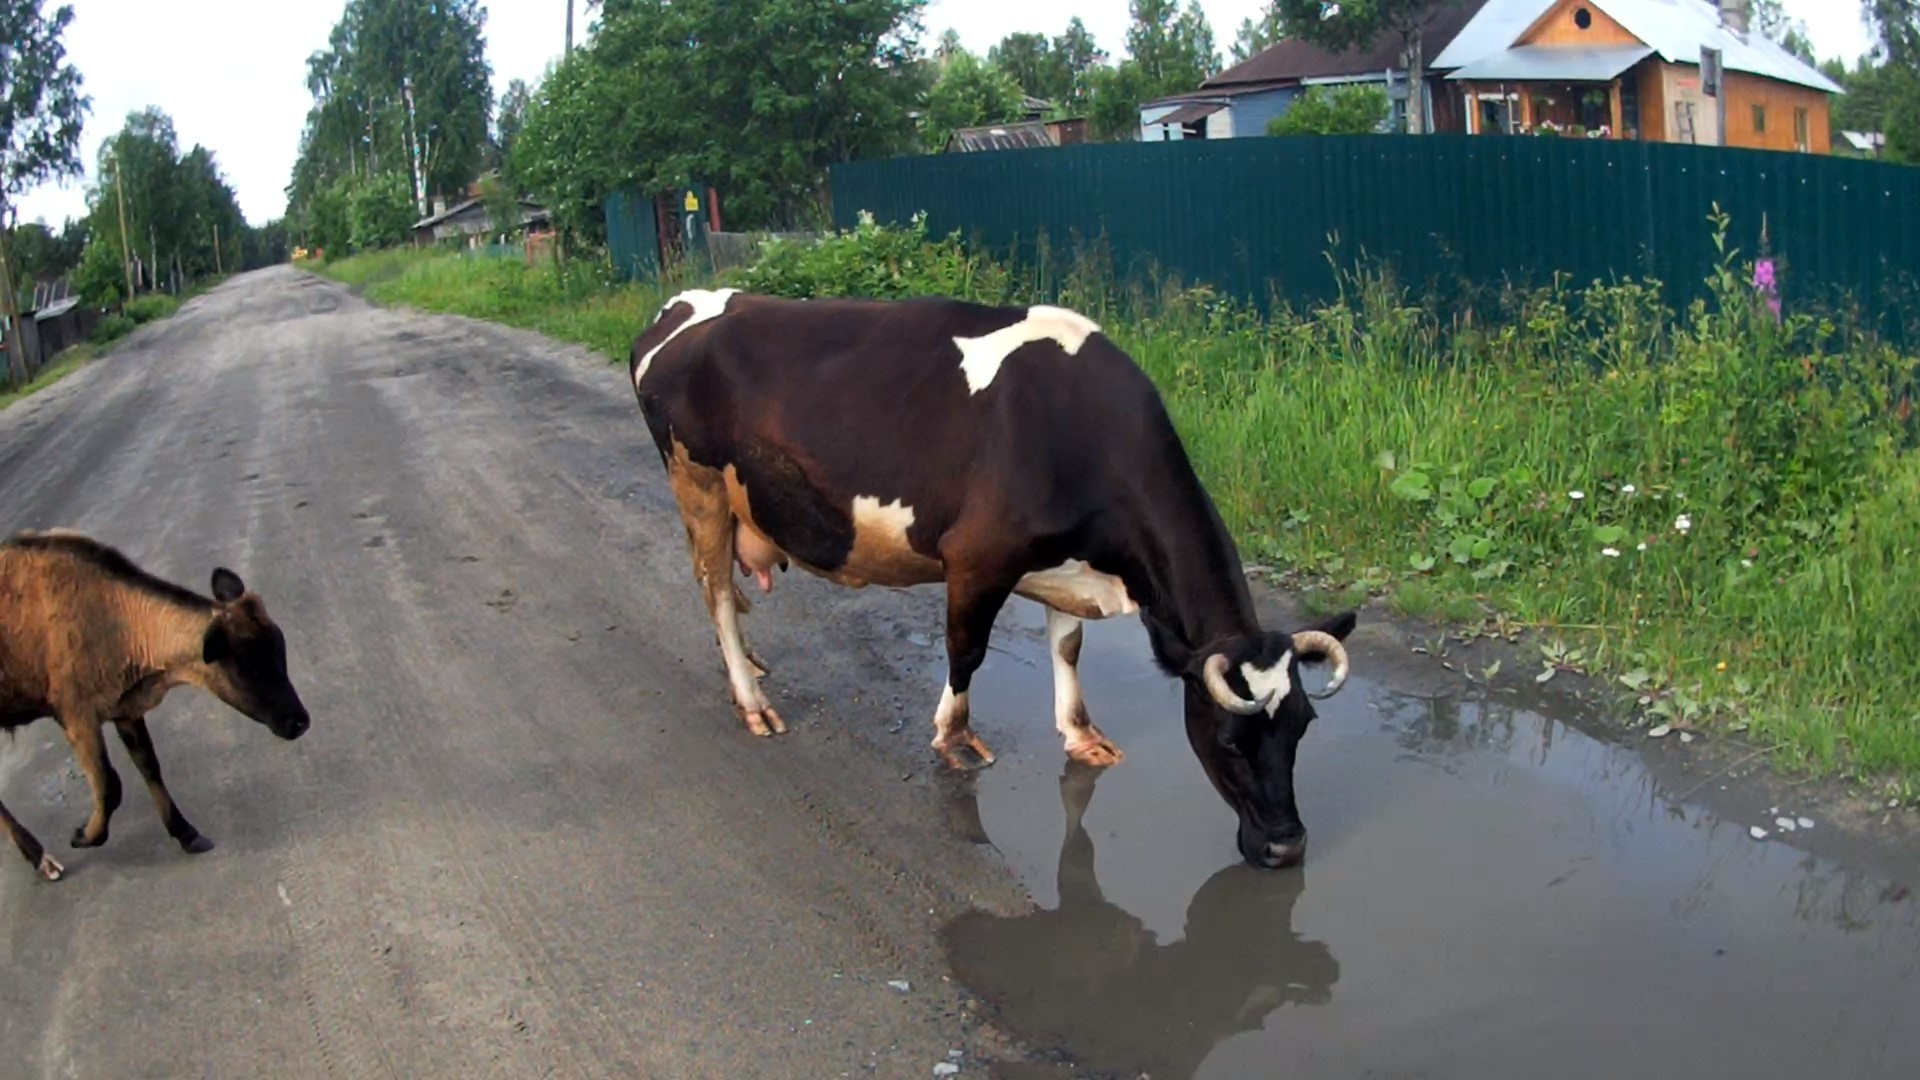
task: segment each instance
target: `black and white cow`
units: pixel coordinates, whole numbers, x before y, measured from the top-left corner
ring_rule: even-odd
[[[1254,865],[1283,867],[1303,858],[1306,838],[1292,793],[1296,748],[1315,712],[1308,698],[1331,696],[1346,679],[1352,611],[1290,634],[1260,627],[1235,545],[1195,473],[1153,383],[1090,319],[1059,307],[999,308],[949,300],[787,300],[726,290],[684,292],[671,299],[631,349],[630,370],[641,412],[668,471],[738,708],[753,734],[786,730],[757,682],[767,672],[752,656],[739,626],[748,601],[731,576],[734,563],[770,591],[772,568],[794,565],[844,586],[945,584],[949,677],[935,713],[933,747],[950,766],[964,769],[963,746],[990,765],[993,755],[969,726],[968,691],[997,615],[1011,594],[1044,604],[1053,665],[1056,724],[1069,757],[1098,766],[1117,764],[1123,755],[1088,718],[1077,677],[1082,620],[1139,614],[1163,671],[1184,680],[1188,739],[1212,782],[1239,817],[1238,849]],[[1298,677],[1301,661],[1332,661],[1327,689],[1309,696]]]

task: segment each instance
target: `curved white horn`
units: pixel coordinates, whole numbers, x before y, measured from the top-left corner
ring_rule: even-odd
[[[1214,700],[1223,708],[1240,715],[1250,715],[1261,710],[1263,703],[1240,698],[1225,682],[1224,675],[1228,665],[1228,659],[1224,653],[1215,653],[1207,659],[1203,671],[1204,682]]]
[[[1308,696],[1315,699],[1326,699],[1337,693],[1347,678],[1350,668],[1348,656],[1342,643],[1330,634],[1318,630],[1298,632],[1292,635],[1295,650],[1300,653],[1324,652],[1334,665],[1333,675],[1325,688],[1318,692],[1308,691]]]

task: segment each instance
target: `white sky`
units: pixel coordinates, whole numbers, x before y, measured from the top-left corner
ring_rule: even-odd
[[[70,60],[80,69],[93,102],[82,139],[82,160],[90,178],[100,143],[123,125],[126,114],[152,103],[171,114],[183,150],[198,141],[213,151],[248,220],[256,225],[280,214],[310,96],[305,88],[305,58],[323,45],[345,4],[334,0],[71,0],[76,14],[67,39]],[[982,53],[1007,33],[1027,30],[1056,35],[1078,13],[1104,49],[1116,57],[1124,53],[1128,0],[931,0],[924,16],[930,40],[951,26],[967,48]],[[563,48],[565,0],[487,0],[487,49],[497,95],[511,77],[534,82]],[[1842,56],[1850,62],[1868,46],[1858,0],[1784,0],[1787,11],[1807,25],[1819,56]],[[85,180],[43,186],[21,199],[20,221],[43,219],[54,225],[85,213]],[[1240,22],[1261,8],[1262,0],[1201,0],[1224,55]],[[584,5],[576,11],[576,37],[584,33]]]

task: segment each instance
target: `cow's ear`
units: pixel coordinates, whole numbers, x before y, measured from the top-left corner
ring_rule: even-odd
[[[1321,631],[1343,641],[1352,633],[1357,624],[1357,611],[1351,610],[1330,616],[1301,629],[1312,631]]]
[[[224,567],[218,567],[213,572],[211,579],[211,587],[214,598],[222,604],[229,604],[239,599],[245,592],[245,586],[239,575]]]

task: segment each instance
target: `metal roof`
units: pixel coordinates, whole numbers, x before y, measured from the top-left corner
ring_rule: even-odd
[[[1218,92],[1241,84],[1288,85],[1304,80],[1373,75],[1377,76],[1390,69],[1396,72],[1405,70],[1404,43],[1398,31],[1382,30],[1369,43],[1336,52],[1296,38],[1284,38],[1248,59],[1206,79],[1201,89]],[[1450,0],[1432,9],[1422,31],[1423,53],[1429,58],[1448,46],[1483,6],[1492,7],[1502,0]],[[1499,42],[1496,48],[1510,44],[1510,40]]]
[[[1645,45],[1617,45],[1593,48],[1538,46],[1518,46],[1477,59],[1457,69],[1447,77],[1452,80],[1495,81],[1511,82],[1561,80],[1572,82],[1607,82],[1654,52]]]
[[[1224,108],[1226,104],[1218,102],[1196,102],[1181,106],[1169,113],[1156,118],[1150,123],[1165,125],[1182,125],[1197,122]]]
[[[1742,37],[1720,23],[1718,5],[1710,0],[1584,0],[1589,6],[1601,10],[1669,63],[1698,65],[1702,46],[1721,49],[1724,70],[1752,74],[1835,93],[1844,92],[1837,84],[1754,29]],[[1557,4],[1558,0],[1486,0],[1485,4],[1430,64],[1435,69],[1461,68],[1508,49],[1518,37]]]
[[[1044,121],[1024,121],[957,129],[952,133],[946,147],[948,152],[971,152],[1012,149],[1052,147],[1056,145]]]

